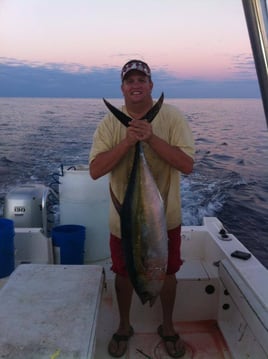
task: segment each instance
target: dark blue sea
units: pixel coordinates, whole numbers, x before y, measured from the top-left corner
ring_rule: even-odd
[[[183,178],[182,185],[183,225],[201,225],[203,216],[217,216],[224,224],[228,231],[232,233],[268,268],[268,134],[261,100],[257,99],[166,99],[165,101],[178,107],[185,115],[193,130],[196,144],[196,163],[192,174]],[[52,181],[53,174],[58,172],[61,165],[68,166],[87,163],[94,130],[107,111],[101,99],[61,99],[17,98],[0,98],[0,216],[3,215],[4,198],[10,189],[21,184],[34,182],[49,185]],[[116,106],[120,106],[123,101],[119,99],[108,99]]]

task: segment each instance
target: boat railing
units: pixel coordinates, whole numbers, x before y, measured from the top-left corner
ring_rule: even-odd
[[[261,93],[264,110],[266,118],[267,125],[268,127],[268,21],[267,0],[242,0],[250,40],[255,63],[256,70]]]

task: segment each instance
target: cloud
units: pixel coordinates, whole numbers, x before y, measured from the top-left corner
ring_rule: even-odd
[[[248,54],[242,54],[244,53],[233,56],[232,61],[232,66],[231,70],[232,72],[237,78],[252,79],[256,78],[256,72],[254,60],[252,56]]]
[[[121,97],[119,67],[88,67],[77,64],[62,64],[29,62],[6,58],[0,58],[0,97],[60,97],[83,98],[100,98],[102,97],[113,98]],[[158,97],[163,90],[166,97],[181,98],[217,98],[232,97],[243,98],[260,97],[258,83],[256,77],[243,76],[243,72],[246,74],[252,68],[252,63],[245,57],[241,56],[234,59],[234,71],[237,75],[232,79],[218,81],[204,80],[190,78],[186,80],[178,78],[164,69],[155,69],[153,74],[154,88],[154,96]],[[241,76],[238,76],[239,71],[241,72]]]

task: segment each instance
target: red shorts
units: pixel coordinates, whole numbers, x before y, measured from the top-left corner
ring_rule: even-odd
[[[181,225],[171,230],[168,230],[168,257],[167,274],[173,274],[177,272],[182,264],[180,248],[181,246]],[[128,275],[126,268],[124,255],[122,246],[121,239],[117,237],[110,233],[110,245],[112,264],[111,270],[116,273],[121,275],[127,277]]]

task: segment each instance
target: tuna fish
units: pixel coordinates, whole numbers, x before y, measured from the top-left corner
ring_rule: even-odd
[[[167,245],[168,241],[164,205],[160,193],[148,166],[144,153],[142,142],[137,142],[135,149],[134,161],[124,199],[121,205],[111,190],[111,197],[120,217],[122,242],[126,263],[128,273],[135,291],[143,304],[148,301],[152,307],[162,288],[166,274],[168,251]],[[103,99],[109,109],[118,119],[122,123],[127,127],[130,120],[132,119]],[[146,115],[140,120],[152,121],[159,111],[163,102],[163,93],[158,101]]]

